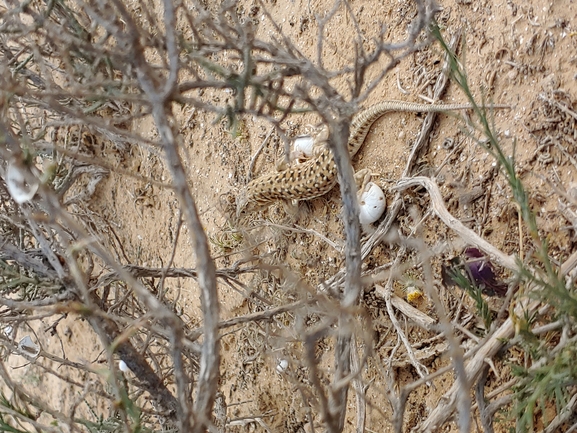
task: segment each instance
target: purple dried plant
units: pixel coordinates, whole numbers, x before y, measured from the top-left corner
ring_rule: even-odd
[[[498,280],[493,269],[493,267],[488,257],[477,248],[469,247],[464,250],[466,268],[469,274],[474,280],[475,284],[481,289],[483,293],[492,296],[504,297],[506,295],[508,287],[504,282]]]

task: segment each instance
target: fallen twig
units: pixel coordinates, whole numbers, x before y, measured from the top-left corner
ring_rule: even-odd
[[[503,253],[487,241],[482,238],[473,231],[462,224],[458,219],[454,217],[447,211],[441,194],[436,182],[429,178],[420,176],[418,177],[401,179],[393,189],[401,191],[414,186],[420,186],[426,188],[431,200],[431,204],[434,211],[437,215],[448,227],[454,231],[464,240],[469,244],[477,247],[489,255],[496,262],[500,265],[510,270],[516,271],[520,271],[513,256],[509,256]]]

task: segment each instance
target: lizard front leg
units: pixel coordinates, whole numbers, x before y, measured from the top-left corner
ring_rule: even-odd
[[[284,157],[277,160],[276,167],[277,171],[284,171],[290,167],[293,163],[297,164],[319,156],[323,151],[326,148],[328,135],[328,129],[326,126],[318,127],[311,126],[312,131],[310,135],[304,135],[296,137],[293,141],[288,159]]]

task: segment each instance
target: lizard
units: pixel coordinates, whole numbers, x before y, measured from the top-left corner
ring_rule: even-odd
[[[300,164],[290,166],[282,171],[269,173],[251,181],[239,193],[236,198],[237,216],[241,216],[259,209],[278,200],[311,200],[327,193],[337,184],[337,169],[330,148],[326,145],[316,145],[314,157]],[[380,102],[361,111],[354,116],[351,122],[348,143],[348,150],[351,158],[359,151],[371,127],[380,117],[389,112],[439,112],[470,109],[474,107],[470,104],[427,104],[391,100]],[[493,106],[490,108],[504,108],[504,106]]]

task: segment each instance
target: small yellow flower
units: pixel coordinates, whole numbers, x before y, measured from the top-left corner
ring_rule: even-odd
[[[418,302],[423,295],[423,294],[422,290],[415,286],[409,286],[405,289],[406,293],[406,298],[409,303],[414,303]]]
[[[424,294],[422,288],[424,287],[424,283],[411,272],[408,272],[400,278],[400,282],[402,285],[405,296],[408,302],[413,304],[417,302],[422,298]]]

